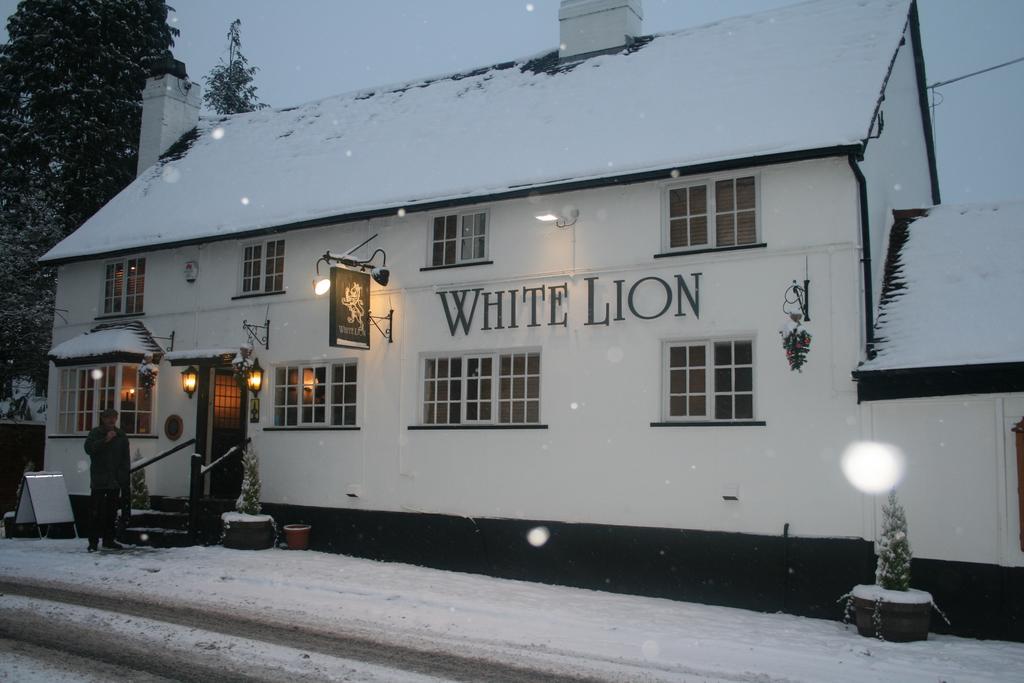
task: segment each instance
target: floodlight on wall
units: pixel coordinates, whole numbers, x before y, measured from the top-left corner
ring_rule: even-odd
[[[186,394],[190,397],[191,399],[197,388],[198,384],[198,372],[194,366],[190,366],[185,370],[181,372],[182,381],[182,387]]]
[[[318,296],[325,294],[330,290],[331,284],[329,276],[321,276],[319,272],[320,263],[330,264],[337,263],[349,268],[364,272],[369,271],[372,279],[382,286],[386,286],[389,281],[390,272],[386,265],[386,252],[378,247],[369,258],[361,259],[352,254],[378,236],[376,234],[360,244],[341,254],[327,251],[317,260],[315,268],[316,272],[316,278],[313,282],[314,293]],[[382,258],[380,266],[375,266],[373,262],[378,253]]]
[[[536,216],[536,219],[545,222],[554,223],[557,228],[564,228],[572,226],[577,222],[579,215],[579,210],[575,207],[568,206],[563,209],[561,213],[557,215],[549,212],[542,214]]]

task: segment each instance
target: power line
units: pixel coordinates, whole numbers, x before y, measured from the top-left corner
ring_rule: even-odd
[[[1020,62],[1024,61],[1024,56],[1016,59],[1000,64],[967,74],[945,81],[937,82],[927,87],[929,89],[933,89],[954,83],[962,80]]]
[[[933,140],[937,140],[937,124],[936,109],[944,100],[942,94],[938,92],[937,88],[944,86],[975,76],[1024,61],[1024,57],[1020,57],[1006,62],[960,76],[949,80],[937,82],[926,87],[931,91],[931,102],[930,106],[932,123],[932,130]]]

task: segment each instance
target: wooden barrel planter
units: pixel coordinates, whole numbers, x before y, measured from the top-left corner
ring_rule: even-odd
[[[931,602],[894,602],[880,601],[853,596],[853,602],[858,633],[863,636],[875,638],[880,637],[886,641],[897,642],[906,642],[927,640],[930,623]],[[877,608],[878,614],[878,623],[876,628],[875,614]]]
[[[224,519],[222,545],[227,548],[247,550],[258,550],[272,548],[277,533],[271,516],[261,515],[267,519],[248,520],[230,519]]]

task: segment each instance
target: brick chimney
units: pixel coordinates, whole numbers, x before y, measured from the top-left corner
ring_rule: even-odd
[[[580,55],[615,50],[626,45],[635,37],[641,35],[643,13],[640,0],[562,0],[559,12],[560,34],[560,58],[570,58]]]
[[[183,135],[197,126],[201,101],[199,85],[189,80],[183,63],[168,57],[155,66],[151,77],[147,79],[143,93],[143,106],[139,145],[137,176],[157,161],[160,156]]]

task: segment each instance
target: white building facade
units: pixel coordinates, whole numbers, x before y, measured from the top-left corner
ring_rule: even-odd
[[[210,215],[205,225],[171,234],[160,227],[167,211],[158,193],[177,192],[202,170],[205,151],[243,125],[282,120],[295,112],[259,113],[200,123],[192,147],[166,157],[45,259],[59,267],[58,308],[69,311],[55,327],[47,464],[64,472],[73,494],[88,494],[88,467],[81,440],[99,408],[112,403],[133,428],[132,448],[149,457],[191,438],[208,463],[241,437],[259,454],[265,507],[282,522],[312,522],[314,548],[513,577],[838,618],[837,598],[856,582],[871,581],[880,501],[851,487],[839,465],[845,447],[865,439],[894,442],[908,454],[905,500],[920,577],[963,633],[1020,637],[1020,627],[999,606],[1020,583],[1024,558],[1013,527],[1015,481],[1005,423],[1024,412],[1021,393],[927,402],[861,403],[851,374],[867,356],[892,210],[938,203],[914,5],[868,2],[896,41],[864,48],[879,52],[875,91],[855,93],[867,113],[858,139],[828,138],[788,148],[774,141],[666,163],[659,156],[600,173],[545,176],[522,186],[489,182],[445,195],[407,191],[413,202],[374,200],[296,214],[235,188],[208,188],[254,219]],[[339,254],[373,237],[355,255],[369,260],[383,249],[391,280],[370,285],[370,349],[332,346],[328,298],[312,292],[315,265],[327,251]],[[77,354],[58,351],[100,324],[140,321],[167,354],[155,353],[160,375],[148,393],[138,382],[142,347],[128,342]],[[788,288],[806,285],[804,326],[813,336],[805,366],[791,371],[780,337]],[[188,449],[146,468],[150,492],[169,496],[189,494]],[[229,361],[246,343],[267,373],[258,396],[237,388]],[[608,69],[679,37],[656,37],[621,54],[584,58],[570,74],[553,69],[536,79],[571,79],[596,58]],[[321,202],[311,175],[292,181],[285,202]],[[368,98],[357,94],[332,111],[323,102],[304,114],[321,122]],[[179,371],[196,367],[199,387],[194,396],[183,392]],[[118,232],[110,215],[125,215],[125,204],[139,234]],[[188,209],[186,193],[178,219],[185,227],[211,200]],[[207,495],[230,494],[234,482],[223,480],[206,488]],[[818,20],[852,9],[825,1]],[[643,123],[633,120],[623,137],[644,140]],[[538,526],[551,536],[539,546],[526,538]],[[380,116],[402,118],[397,99]],[[935,440],[943,442],[941,471],[935,468]],[[962,577],[982,577],[969,595]],[[270,170],[277,154],[268,143],[265,162]],[[953,508],[958,492],[972,502]]]

